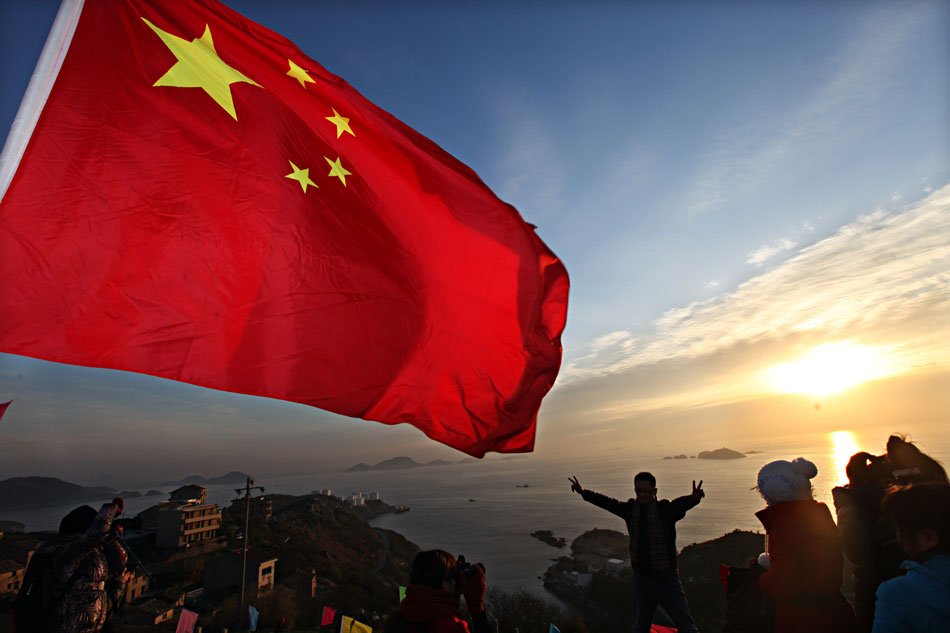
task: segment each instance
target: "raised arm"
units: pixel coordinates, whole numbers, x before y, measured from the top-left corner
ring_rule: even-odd
[[[703,481],[701,479],[698,485],[694,479],[692,485],[692,493],[675,499],[670,502],[673,509],[674,520],[679,520],[683,518],[687,511],[698,505],[705,496],[705,492],[702,488]]]
[[[623,502],[590,490],[584,489],[579,483],[576,477],[569,478],[572,491],[581,495],[584,500],[610,512],[626,520],[628,516],[630,508],[630,501]]]

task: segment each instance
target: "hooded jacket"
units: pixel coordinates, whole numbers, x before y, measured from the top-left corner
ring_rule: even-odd
[[[37,552],[47,554],[53,561],[52,577],[53,583],[52,594],[59,597],[52,607],[49,620],[44,626],[44,633],[97,633],[102,629],[111,608],[117,604],[124,592],[124,585],[119,579],[125,569],[128,557],[120,544],[109,538],[110,528],[116,513],[116,506],[112,503],[103,505],[86,533],[55,537],[38,545]]]
[[[904,561],[901,566],[907,570],[906,575],[886,581],[879,586],[877,592],[877,601],[873,633],[944,633],[950,629],[950,553],[939,553],[918,561]]]

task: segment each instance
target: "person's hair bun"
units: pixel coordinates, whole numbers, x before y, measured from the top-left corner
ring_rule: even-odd
[[[798,457],[790,463],[795,472],[809,479],[814,478],[818,472],[817,466],[812,462],[804,458]]]

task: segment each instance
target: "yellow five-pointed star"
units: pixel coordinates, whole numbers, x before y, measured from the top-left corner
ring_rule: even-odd
[[[342,167],[339,156],[335,161],[331,161],[328,157],[324,157],[331,168],[328,176],[332,177],[334,176],[340,179],[344,186],[346,186],[345,176],[353,174]]]
[[[285,176],[287,178],[295,180],[299,182],[304,193],[306,193],[307,187],[308,185],[319,188],[309,177],[309,168],[303,169],[298,168],[292,161],[288,161],[293,169],[292,173]]]
[[[306,82],[315,83],[315,82],[309,75],[306,70],[289,59],[288,60],[290,70],[286,74],[298,80],[298,81],[303,88],[306,88]]]
[[[333,116],[329,117],[325,117],[327,120],[335,124],[337,128],[337,139],[341,136],[344,131],[356,137],[349,125],[349,118],[343,117],[333,108],[331,108],[333,112]]]
[[[153,86],[196,87],[201,88],[237,121],[231,92],[230,83],[245,82],[259,87],[261,86],[224,62],[216,53],[209,26],[207,26],[202,37],[191,42],[163,31],[144,18],[141,19],[157,34],[178,60]]]

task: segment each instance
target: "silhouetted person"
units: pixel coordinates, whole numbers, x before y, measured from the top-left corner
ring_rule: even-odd
[[[775,600],[775,633],[848,633],[858,630],[853,610],[841,593],[843,569],[843,555],[835,523],[827,506],[814,500],[811,481],[817,474],[816,465],[802,457],[792,461],[778,460],[763,466],[758,473],[757,487],[768,507],[756,513],[767,533],[768,552],[759,561],[767,570],[759,579],[759,585],[765,593]]]
[[[893,491],[884,499],[883,512],[885,520],[895,526],[900,544],[908,558],[901,564],[907,575],[888,580],[880,585],[877,592],[877,605],[873,629],[874,633],[945,633],[950,630],[950,487],[924,484]]]
[[[45,560],[49,573],[40,575],[43,586],[24,584],[20,593],[25,595],[37,591],[47,592],[48,603],[39,628],[43,633],[98,633],[106,623],[112,609],[118,605],[125,591],[125,584],[131,575],[125,571],[127,560],[126,552],[117,541],[121,528],[112,525],[113,519],[122,512],[123,503],[118,497],[112,503],[104,504],[98,513],[90,506],[80,506],[62,518],[58,535],[38,545],[31,560],[31,565]]]
[[[881,505],[886,491],[893,483],[893,465],[888,462],[886,456],[874,456],[865,452],[859,452],[851,457],[846,469],[849,482],[846,486],[835,487],[832,492],[838,518],[838,531],[846,558],[850,561],[854,595],[853,604],[860,630],[866,633],[870,631],[873,624],[877,586],[882,582],[900,574],[900,564],[904,557],[899,545],[895,529],[882,518]]]
[[[634,633],[649,633],[656,606],[662,606],[681,633],[697,632],[678,573],[675,524],[705,496],[700,480],[698,487],[694,480],[692,494],[669,500],[657,500],[656,479],[650,472],[640,472],[633,478],[636,497],[623,502],[582,487],[576,477],[570,479],[572,492],[580,494],[584,500],[617,515],[626,522],[629,538],[629,549],[633,571]]]
[[[410,582],[399,608],[387,618],[384,628],[385,633],[469,633],[468,622],[459,610],[459,595],[464,596],[468,610],[472,617],[474,633],[488,633],[490,629],[484,602],[486,587],[484,568],[479,564],[461,566],[454,556],[443,550],[428,550],[416,555],[410,571]]]
[[[887,442],[887,459],[895,467],[894,474],[899,484],[916,484],[920,483],[950,486],[950,479],[940,462],[924,453],[914,444],[901,435],[891,435]]]

